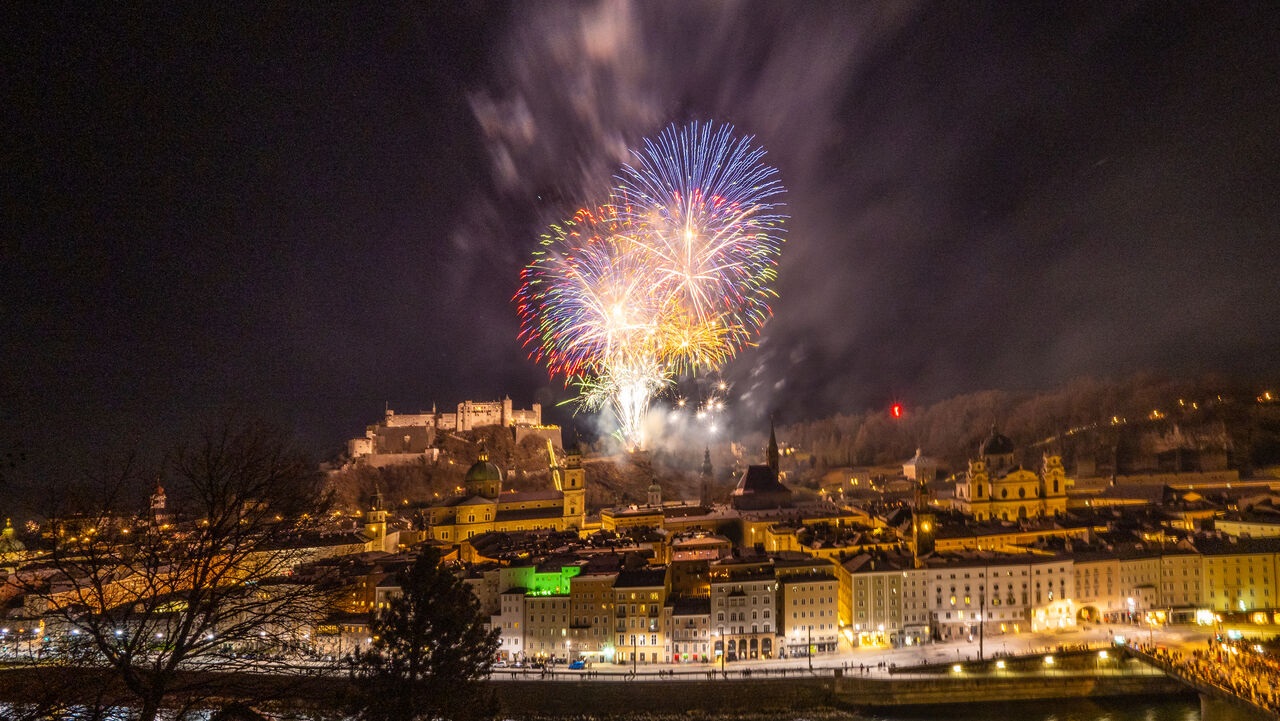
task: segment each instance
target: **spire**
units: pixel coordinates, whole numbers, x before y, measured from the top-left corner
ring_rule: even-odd
[[[774,426],[774,422],[772,416],[770,418],[770,435],[766,453],[767,457],[767,464],[775,477],[779,474],[780,466],[780,456]]]
[[[485,442],[482,438],[479,443],[478,463],[484,463],[489,461],[489,456]]]
[[[159,478],[157,477],[153,493],[150,497],[150,507],[154,513],[162,513],[166,505],[166,495]]]
[[[701,470],[701,476],[705,478],[711,478],[713,474],[713,469],[710,456],[709,447],[704,447],[704,458]]]

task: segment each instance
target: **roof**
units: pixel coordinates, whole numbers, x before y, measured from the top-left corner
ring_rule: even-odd
[[[1280,538],[1251,538],[1247,537],[1213,538],[1201,537],[1194,540],[1195,547],[1204,555],[1236,555],[1274,553],[1280,552]]]
[[[564,495],[563,492],[553,489],[541,489],[508,493],[501,496],[499,501],[504,504],[515,502],[528,501],[539,501],[563,499]]]
[[[1003,435],[998,432],[995,426],[992,426],[991,435],[980,445],[980,455],[984,456],[999,455],[1007,455],[1015,452],[1015,448],[1013,442],[1008,437]]]
[[[558,519],[563,517],[563,509],[558,507],[544,507],[542,508],[520,509],[503,509],[498,511],[495,516],[495,521],[508,521],[545,518],[554,518]]]
[[[690,598],[683,597],[675,599],[671,604],[673,616],[708,616],[711,610],[710,603],[710,599],[705,597],[696,597]]]
[[[455,496],[441,500],[440,502],[432,504],[430,508],[447,508],[465,505],[477,505],[496,504],[495,500],[476,495],[472,496]]]
[[[502,473],[498,467],[489,461],[489,457],[487,451],[482,446],[478,459],[468,470],[465,475],[464,481],[468,483],[475,482],[501,481],[502,477]]]
[[[698,547],[720,547],[731,546],[732,542],[726,537],[718,535],[700,535],[693,537],[677,538],[670,541],[670,546],[674,549],[687,550],[691,550]]]
[[[910,465],[908,466],[918,467],[922,465],[938,465],[938,461],[922,454],[922,449],[918,448],[917,447],[915,455],[911,458],[904,462],[904,466]]]
[[[658,569],[630,570],[620,571],[613,584],[615,589],[622,588],[659,587],[666,585],[666,568]]]
[[[701,516],[706,516],[711,513],[711,509],[705,506],[699,505],[680,505],[678,506],[664,506],[663,511],[664,517],[673,519],[680,518],[685,518]]]
[[[768,465],[750,465],[740,478],[736,488],[732,493],[737,496],[760,494],[771,494],[775,493],[790,494],[790,490],[780,483]]]

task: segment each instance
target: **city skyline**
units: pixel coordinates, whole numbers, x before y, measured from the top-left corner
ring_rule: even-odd
[[[173,10],[26,8],[7,31],[13,219],[3,279],[3,439],[41,460],[181,428],[227,404],[278,419],[318,454],[337,448],[383,409],[503,397],[552,406],[569,394],[521,349],[512,294],[540,233],[591,199],[584,189],[608,180],[629,147],[671,122],[723,121],[758,139],[787,185],[788,240],[782,252],[774,313],[759,343],[727,368],[735,407],[754,418],[854,411],[898,400],[919,404],[974,390],[1043,388],[1083,375],[1122,375],[1144,370],[1275,374],[1280,301],[1267,258],[1277,218],[1280,42],[1275,8],[1264,4],[882,5],[612,3],[439,6],[420,9]]]

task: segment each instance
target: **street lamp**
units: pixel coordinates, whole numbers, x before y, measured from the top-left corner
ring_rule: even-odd
[[[984,660],[984,643],[985,609],[985,589],[980,589],[979,595],[980,599],[980,608],[978,620],[979,626],[979,661]]]
[[[812,625],[807,625],[807,645],[808,667],[811,672],[813,669],[813,663],[812,659],[813,655],[812,636]]]

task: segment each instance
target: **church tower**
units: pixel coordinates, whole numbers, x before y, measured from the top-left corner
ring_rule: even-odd
[[[150,497],[150,509],[151,519],[154,524],[161,525],[169,521],[169,515],[166,509],[166,504],[167,500],[165,491],[158,478],[154,490]]]
[[[1041,484],[1041,497],[1045,500],[1044,515],[1060,515],[1066,512],[1066,496],[1067,488],[1074,485],[1073,481],[1066,476],[1061,456],[1054,454],[1044,454],[1040,480]]]
[[[933,553],[935,549],[936,518],[930,510],[928,503],[928,490],[923,480],[916,480],[915,485],[915,493],[912,511],[912,539],[911,548],[915,557],[915,567],[919,568],[923,566],[922,558],[927,555]]]
[[[371,541],[371,547],[376,550],[383,550],[385,546],[387,522],[387,512],[384,508],[383,497],[379,489],[376,485],[370,504],[370,510],[366,511],[364,528],[365,534]]]
[[[647,490],[647,505],[651,507],[662,507],[662,490],[660,485],[655,478]]]
[[[709,506],[711,501],[711,485],[713,478],[713,469],[710,456],[709,447],[704,449],[704,458],[700,474],[699,483],[699,503],[703,506]]]
[[[983,459],[978,459],[969,461],[967,473],[962,482],[957,484],[957,494],[963,501],[959,504],[961,509],[979,521],[987,520],[990,514],[990,504],[991,500],[989,471]]]
[[[582,463],[582,456],[578,446],[576,442],[570,447],[565,449],[566,457],[563,473],[564,512],[566,526],[581,529],[585,513],[585,470]]]
[[[767,464],[776,479],[779,475],[780,467],[780,454],[774,429],[774,424],[771,417],[770,424],[770,435],[768,445],[766,450]]]

